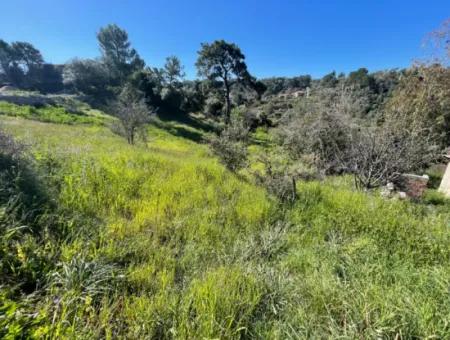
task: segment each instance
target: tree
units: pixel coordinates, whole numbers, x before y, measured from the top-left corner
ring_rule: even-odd
[[[127,32],[114,24],[110,24],[100,29],[97,37],[102,55],[102,59],[110,73],[110,77],[115,80],[116,85],[120,85],[124,83],[127,77],[137,70],[144,69],[145,64],[135,49],[131,47]]]
[[[183,81],[183,91],[185,98],[181,109],[186,112],[197,112],[202,110],[204,106],[206,98],[205,89],[204,91],[205,84],[198,80],[193,81]]]
[[[39,50],[35,48],[32,44],[25,42],[15,42],[9,44],[2,40],[0,40],[0,72],[5,80],[17,86],[26,87],[31,83],[29,75],[30,75],[30,71],[40,67],[43,62],[43,58]]]
[[[435,159],[438,154],[438,149],[435,145],[435,134],[430,126],[419,120],[408,116],[408,110],[404,111],[405,116],[390,112],[384,114],[385,121],[378,125],[371,125],[365,120],[363,124],[357,117],[365,105],[360,96],[355,96],[353,89],[337,88],[324,88],[313,97],[304,102],[294,111],[285,124],[280,127],[280,135],[285,146],[293,159],[312,163],[317,169],[325,174],[340,173],[348,173],[354,176],[356,186],[360,189],[371,189],[385,184],[390,181],[396,182],[403,173],[420,170]],[[402,101],[408,100],[403,97]]]
[[[354,176],[356,187],[360,189],[370,189],[375,188],[390,182],[398,182],[404,173],[420,170],[431,162],[437,158],[438,152],[433,140],[433,135],[427,130],[411,130],[407,127],[402,128],[383,125],[379,127],[361,127],[354,129],[350,136],[350,141],[344,150],[336,150],[336,153],[340,153],[339,159],[342,163],[342,167]]]
[[[332,72],[326,75],[322,78],[320,82],[323,87],[335,87],[338,83],[339,82],[335,71]]]
[[[89,59],[75,59],[64,66],[63,77],[64,85],[76,91],[90,96],[98,102],[103,103],[110,98],[112,94],[108,87],[109,79],[107,70],[104,64],[100,61]]]
[[[12,53],[13,61],[16,65],[22,69],[25,74],[33,67],[41,65],[44,61],[42,56],[39,50],[35,48],[32,44],[25,42],[13,42],[11,45],[11,49]]]
[[[5,81],[9,81],[9,75],[10,67],[12,60],[12,53],[11,48],[9,44],[3,40],[0,39],[0,74],[4,80]]]
[[[166,62],[164,66],[164,77],[169,86],[175,86],[176,84],[181,82],[185,76],[184,68],[181,63],[181,62],[178,57],[174,56],[170,56],[166,58]]]
[[[161,96],[162,91],[163,87],[164,78],[161,70],[157,68],[146,67],[145,69],[137,71],[132,74],[129,79],[129,83],[136,89],[142,92],[145,98],[147,105],[154,107],[160,106],[162,101]]]
[[[40,67],[36,68],[32,68],[29,73],[31,81],[31,87],[40,91],[44,93],[53,93],[57,92],[62,91],[64,87],[63,82],[63,75],[64,65],[56,65],[47,63],[43,63]]]
[[[368,70],[365,68],[361,68],[357,70],[349,73],[349,75],[347,81],[350,86],[355,86],[359,88],[368,88],[372,90],[375,89],[375,81],[372,75],[370,75]]]
[[[427,40],[432,49],[431,53],[431,57],[433,62],[437,62],[445,66],[450,66],[450,18],[443,22],[440,28],[430,33]]]
[[[130,145],[134,145],[136,136],[139,133],[144,140],[146,136],[146,131],[145,127],[148,122],[149,124],[150,117],[153,112],[151,112],[145,102],[144,95],[143,93],[137,90],[128,83],[123,89],[118,97],[117,101],[114,103],[113,110],[120,123],[120,128],[119,132],[124,135]]]
[[[266,91],[267,90],[267,86],[262,81],[254,79],[251,79],[249,86],[255,91],[257,100],[261,100],[262,96]]]
[[[220,80],[223,86],[226,111],[226,122],[229,123],[230,119],[231,106],[230,93],[231,87],[235,82],[244,81],[250,77],[245,62],[245,57],[238,46],[232,43],[228,43],[223,40],[219,40],[209,44],[204,42],[201,46],[201,49],[198,53],[198,59],[196,64],[199,76],[203,76],[212,81]]]
[[[324,174],[341,173],[343,169],[341,156],[350,142],[350,134],[353,123],[352,118],[358,116],[362,106],[360,98],[355,96],[353,92],[346,88],[336,87],[338,88],[324,88],[317,90],[314,96],[297,104],[297,106],[283,118],[284,122],[280,123],[279,133],[284,146],[294,160],[308,161]]]
[[[386,105],[386,109],[383,118],[390,126],[400,126],[410,129],[424,129],[433,131],[438,137],[438,142],[442,147],[450,146],[450,69],[438,64],[430,65],[419,65],[412,68],[405,72],[401,78],[400,82],[392,94]]]

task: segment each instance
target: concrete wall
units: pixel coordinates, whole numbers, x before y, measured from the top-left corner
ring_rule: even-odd
[[[450,198],[450,162],[447,166],[446,171],[442,180],[441,184],[439,188],[439,191],[445,194],[445,196]]]

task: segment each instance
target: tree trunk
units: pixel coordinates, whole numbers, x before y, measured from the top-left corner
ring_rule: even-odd
[[[231,106],[230,95],[230,85],[229,85],[227,77],[224,78],[225,92],[226,106],[225,119],[227,125],[230,121]]]

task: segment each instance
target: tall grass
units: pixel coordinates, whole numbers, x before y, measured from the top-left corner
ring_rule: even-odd
[[[32,120],[62,124],[103,124],[104,120],[103,117],[95,115],[89,115],[83,112],[72,113],[67,111],[63,106],[52,106],[48,105],[40,107],[36,107],[28,105],[18,105],[4,101],[0,101],[0,115],[19,117]]]
[[[242,338],[446,338],[450,332],[450,270],[449,207],[444,201],[437,206],[383,200],[374,195],[355,192],[342,181],[298,183],[298,203],[284,209],[262,189],[224,169],[205,146],[155,127],[149,128],[149,144],[131,147],[104,127],[48,124],[14,118],[2,118],[6,128],[26,144],[30,145],[38,168],[47,175],[46,182],[53,188],[51,192],[61,211],[68,212],[59,241],[45,240],[32,245],[41,254],[54,253],[55,265],[38,271],[45,271],[45,287],[37,287],[38,296],[15,295],[2,286],[0,313],[6,315],[2,335],[59,338],[170,338],[179,339]]]

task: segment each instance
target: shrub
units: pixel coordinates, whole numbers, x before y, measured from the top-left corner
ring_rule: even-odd
[[[268,193],[279,199],[281,203],[291,203],[295,201],[297,197],[296,186],[296,178],[288,169],[286,164],[277,164],[272,160],[264,156],[260,158],[260,162],[264,165],[264,172],[255,172],[255,177],[258,184],[263,186],[267,189]]]
[[[129,144],[133,145],[135,142],[136,135],[138,135],[145,140],[147,135],[146,126],[153,112],[149,110],[145,101],[143,93],[133,87],[129,84],[122,89],[117,101],[112,108],[119,121],[119,124],[113,123],[112,128],[113,132],[119,133],[124,136]]]
[[[317,93],[316,97],[304,100],[293,110],[286,115],[278,131],[280,137],[283,145],[287,150],[293,159],[297,160],[301,158],[305,155],[312,155],[311,159],[316,167],[326,174],[341,172],[342,168],[340,162],[339,155],[335,150],[344,150],[349,143],[351,124],[351,117],[359,110],[359,106],[357,102],[353,101],[348,91],[342,90],[342,94],[330,89],[321,93]]]
[[[343,168],[354,175],[356,187],[369,189],[378,187],[390,181],[395,182],[399,181],[402,174],[415,171],[421,170],[437,158],[438,151],[430,137],[426,132],[422,133],[416,131],[400,130],[392,130],[384,126],[380,128],[363,128],[353,131],[349,145],[342,151],[337,149],[335,153],[341,153],[339,158]]]
[[[237,171],[247,165],[247,161],[248,155],[247,146],[249,134],[249,129],[244,126],[242,120],[235,114],[234,114],[229,124],[221,131],[219,136],[214,136],[209,139],[210,145],[213,151],[227,168],[232,171]]]
[[[245,144],[241,142],[235,142],[231,140],[224,136],[212,136],[209,141],[210,146],[215,154],[219,157],[220,161],[230,170],[234,172],[245,167],[247,164],[248,153],[247,148]]]
[[[213,97],[208,97],[205,102],[204,109],[204,114],[212,116],[216,116],[216,117],[221,115],[224,109],[224,105],[222,101],[217,97],[215,96],[211,96]]]
[[[185,99],[183,94],[180,90],[170,86],[162,89],[161,95],[162,101],[162,105],[166,107],[168,109],[175,110],[179,110],[184,102]]]

